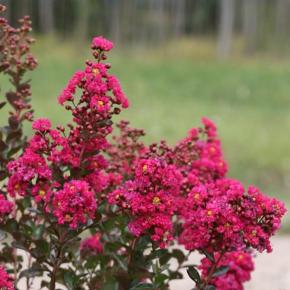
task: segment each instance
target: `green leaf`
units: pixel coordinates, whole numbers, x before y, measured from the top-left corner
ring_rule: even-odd
[[[48,242],[44,240],[37,240],[34,242],[36,247],[31,250],[33,254],[33,255],[39,259],[44,259],[49,255],[50,251],[50,246]]]
[[[118,288],[118,283],[115,281],[109,281],[102,286],[102,290],[117,290]]]
[[[223,275],[227,273],[229,269],[229,267],[227,266],[222,266],[218,268],[217,268],[213,275],[211,276],[214,277],[218,277]]]
[[[5,106],[6,102],[1,102],[0,105],[0,109],[1,109]]]
[[[172,258],[171,254],[167,252],[166,254],[165,254],[161,257],[160,257],[159,261],[161,265],[165,265],[164,264],[168,263],[168,261]]]
[[[130,290],[141,289],[154,289],[154,288],[153,284],[147,283],[139,283],[139,284],[130,289]]]
[[[127,266],[117,254],[113,253],[112,255],[114,259],[118,262],[119,266],[125,271],[127,272],[128,269]]]
[[[41,238],[44,232],[45,227],[44,224],[42,224],[37,226],[33,229],[33,233],[32,234],[35,239],[38,240]]]
[[[64,280],[65,284],[68,288],[68,289],[72,290],[76,288],[74,287],[77,286],[78,281],[78,277],[71,271],[65,271],[64,274]]]
[[[213,263],[215,263],[215,260],[213,254],[210,253],[206,251],[202,251],[202,255],[203,254]]]
[[[22,277],[26,277],[30,278],[38,276],[42,276],[43,274],[43,270],[40,266],[36,266],[34,264],[31,268],[23,270],[20,274],[19,277],[20,280]]]
[[[169,278],[166,274],[161,273],[157,275],[156,274],[155,280],[154,282],[159,285],[163,284],[163,282]]]
[[[205,289],[206,290],[216,290],[216,287],[212,285],[207,285]]]
[[[174,258],[176,258],[179,264],[181,264],[185,261],[186,257],[183,252],[183,251],[176,249],[174,249],[171,254]]]
[[[169,252],[165,249],[159,249],[155,251],[154,251],[152,256],[155,258],[160,258],[164,255],[168,253]]]
[[[169,270],[169,279],[172,280],[177,279],[181,279],[183,278],[183,274],[182,273],[177,271],[173,271]]]
[[[198,284],[202,283],[201,282],[200,274],[199,273],[195,267],[191,266],[189,268],[188,266],[187,272],[189,276],[192,280]]]

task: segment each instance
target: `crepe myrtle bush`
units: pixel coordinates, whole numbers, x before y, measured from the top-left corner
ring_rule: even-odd
[[[171,147],[164,141],[147,146],[141,141],[145,131],[131,128],[126,120],[114,125],[112,119],[130,105],[117,78],[109,72],[110,66],[106,61],[108,52],[113,48],[113,43],[102,37],[94,37],[91,47],[93,58],[87,61],[84,69],[76,72],[58,97],[59,104],[72,115],[71,123],[53,128],[49,119],[38,119],[31,124],[35,134],[26,142],[22,137],[21,125],[23,120],[32,118],[31,109],[26,98],[30,95],[28,82],[20,83],[26,69],[33,69],[36,63],[31,56],[24,57],[30,48],[27,33],[30,29],[28,18],[24,18],[20,29],[13,29],[1,18],[1,72],[11,76],[15,91],[7,92],[6,96],[13,109],[9,118],[9,125],[1,129],[1,166],[3,163],[3,185],[0,196],[1,249],[0,289],[90,289],[95,290],[116,289],[120,290],[137,289],[170,289],[170,281],[183,278],[181,271],[184,267],[192,281],[191,289],[202,290],[242,290],[244,282],[249,280],[254,267],[252,257],[255,251],[272,251],[270,237],[277,232],[286,209],[280,201],[266,196],[258,188],[251,186],[246,190],[239,181],[226,177],[228,169],[221,150],[221,145],[215,124],[204,117],[200,126],[189,131],[186,137]],[[203,257],[199,263],[189,255],[196,251]]]

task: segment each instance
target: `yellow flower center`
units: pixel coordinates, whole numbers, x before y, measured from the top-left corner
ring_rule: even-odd
[[[243,260],[244,256],[243,254],[240,254],[237,259],[239,260],[237,261],[239,261]]]
[[[154,197],[152,203],[153,201],[153,205],[159,205],[161,203],[161,199],[157,196]]]
[[[198,199],[199,201],[200,195],[199,193],[195,193],[194,195],[194,199],[197,201]]]
[[[100,100],[99,102],[98,100],[98,105],[102,107],[103,105],[104,107],[104,102]]]
[[[208,216],[212,216],[212,211],[210,210],[208,210],[207,213]]]
[[[38,194],[42,197],[44,197],[46,193],[45,190],[41,189],[42,190],[39,190]]]
[[[252,236],[256,236],[257,235],[257,231],[255,230],[252,231]]]
[[[96,68],[95,68],[91,71],[96,75],[100,74],[99,73],[99,70]]]
[[[149,167],[145,164],[142,169],[143,169],[143,172],[146,172],[148,168]]]
[[[14,187],[15,190],[18,190],[20,187],[19,183],[18,185],[17,183]]]

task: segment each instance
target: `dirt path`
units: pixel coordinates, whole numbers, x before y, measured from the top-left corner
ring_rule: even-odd
[[[255,260],[256,269],[252,276],[252,281],[247,285],[246,290],[290,290],[290,236],[279,236],[272,239],[273,243],[273,252],[269,254],[259,254]]]

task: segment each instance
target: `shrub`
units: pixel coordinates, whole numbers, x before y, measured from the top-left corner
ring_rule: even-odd
[[[56,289],[60,283],[68,289],[168,289],[170,280],[182,278],[181,269],[186,267],[195,289],[243,289],[243,283],[248,280],[253,269],[252,254],[254,250],[271,252],[270,238],[278,229],[285,211],[284,205],[280,201],[267,197],[257,188],[251,187],[246,190],[239,181],[226,177],[227,165],[223,157],[215,124],[204,117],[201,127],[191,129],[186,137],[174,146],[170,146],[164,141],[147,146],[141,140],[145,131],[131,128],[128,122],[122,121],[114,127],[112,118],[128,107],[128,101],[117,78],[109,73],[110,65],[106,62],[107,54],[113,47],[113,43],[101,37],[95,37],[92,42],[93,60],[87,61],[84,69],[75,73],[57,100],[72,116],[71,124],[52,127],[49,119],[39,119],[33,122],[32,127],[35,132],[26,144],[21,131],[22,120],[32,120],[32,112],[26,98],[30,95],[28,82],[20,83],[26,69],[34,69],[36,63],[32,57],[27,55],[31,41],[26,34],[30,29],[29,18],[24,18],[20,29],[12,29],[3,18],[1,22],[1,67],[3,72],[11,76],[15,91],[5,94],[14,111],[10,112],[9,125],[2,129],[1,154],[5,184],[0,194],[1,233],[9,235],[10,239],[2,241],[2,253],[0,258],[6,269],[0,268],[0,287],[10,289],[19,288],[19,280],[25,277],[27,289],[32,287],[34,277],[40,277],[41,288]],[[204,256],[199,266],[190,264],[189,256],[194,250]],[[25,251],[29,258],[26,262],[18,249]],[[177,267],[171,268],[172,259],[177,260]],[[7,169],[10,177],[6,183]],[[178,244],[184,246],[186,250],[182,250]],[[21,154],[15,155],[21,149]]]

